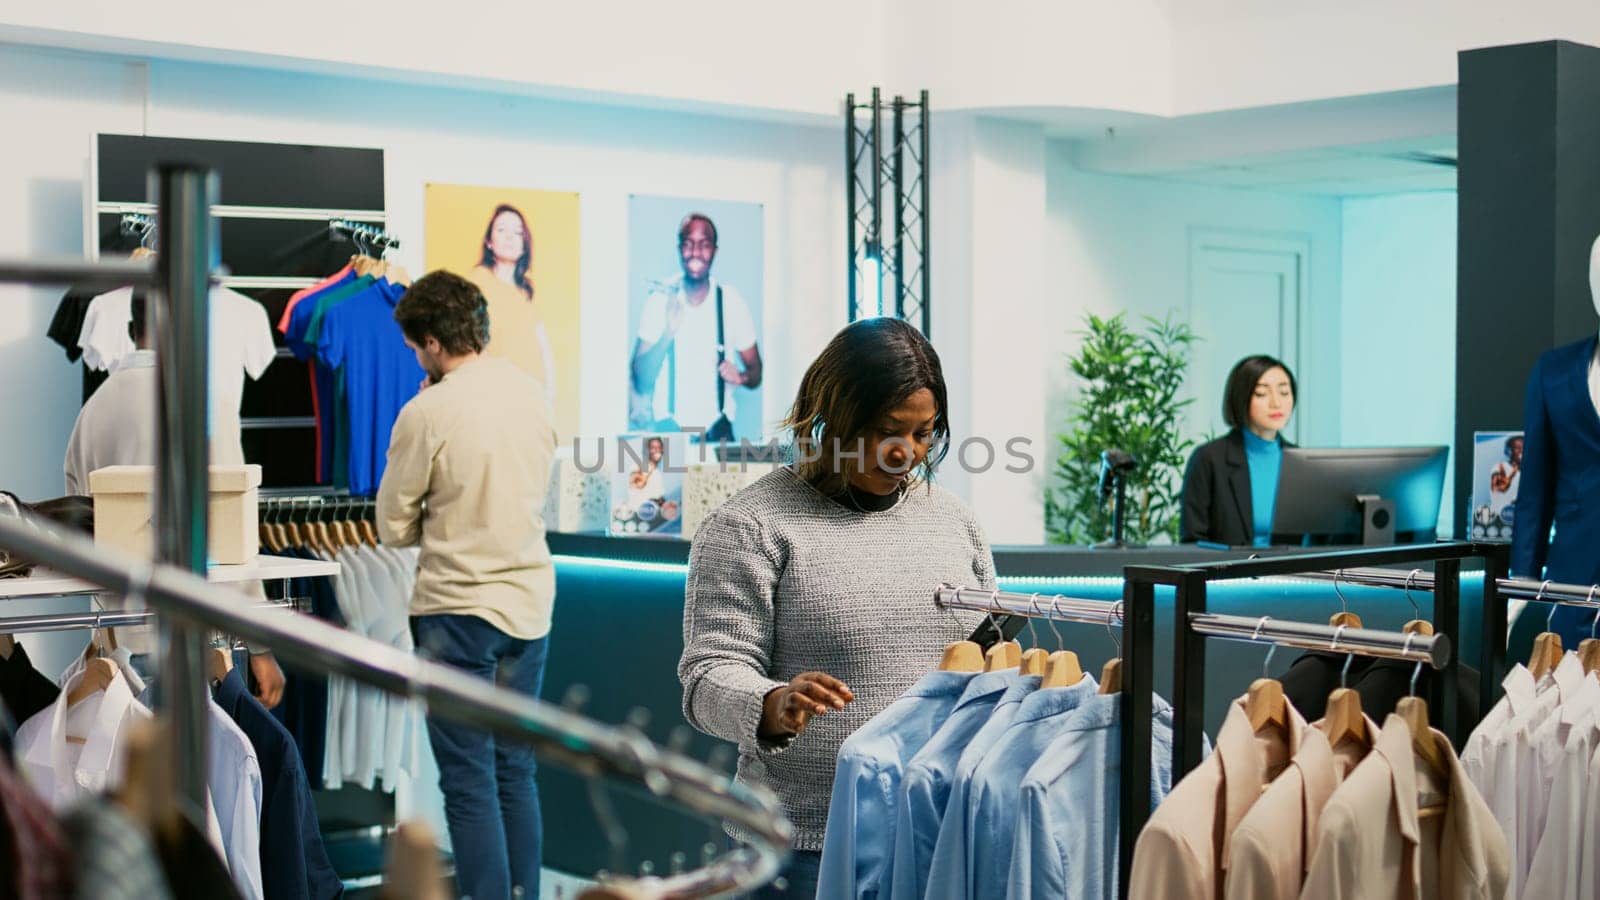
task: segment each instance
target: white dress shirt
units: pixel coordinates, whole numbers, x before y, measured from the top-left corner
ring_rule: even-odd
[[[1520,897],[1526,867],[1518,855],[1518,836],[1522,827],[1521,813],[1525,805],[1519,781],[1519,746],[1525,745],[1530,729],[1557,708],[1560,695],[1549,678],[1540,686],[1525,667],[1518,663],[1502,682],[1506,693],[1470,737],[1461,759],[1463,771],[1485,800],[1503,833],[1511,853],[1510,883],[1507,897]]]
[[[216,702],[208,700],[210,713],[208,739],[208,783],[226,853],[228,867],[243,900],[262,900],[264,893],[260,851],[260,832],[263,784],[258,757],[246,734]]]
[[[1579,893],[1581,856],[1586,842],[1592,840],[1593,832],[1585,832],[1586,798],[1589,786],[1589,763],[1600,734],[1596,713],[1600,711],[1600,677],[1589,673],[1576,698],[1563,706],[1558,717],[1567,728],[1567,735],[1551,770],[1551,778],[1544,790],[1549,798],[1549,808],[1543,832],[1522,894],[1523,898],[1560,898],[1585,896]]]
[[[94,693],[69,708],[68,696],[84,673],[80,663],[63,679],[62,690],[55,702],[32,717],[19,728],[14,741],[17,766],[40,797],[59,813],[82,800],[119,788],[125,775],[125,739],[132,724],[152,717],[151,711],[135,699],[129,684],[118,668],[106,689]],[[82,738],[82,743],[68,740]]]
[[[381,546],[367,551],[386,567],[395,590],[385,601],[382,623],[374,630],[374,636],[408,653],[413,653],[415,648],[409,626],[409,599],[414,588],[415,557],[403,551]],[[379,771],[385,791],[394,791],[402,773],[409,775],[414,773],[415,705],[407,698],[396,695],[385,695],[386,713],[384,751]]]
[[[1566,734],[1560,727],[1561,711],[1566,703],[1576,700],[1584,681],[1584,669],[1574,652],[1564,654],[1541,693],[1523,728],[1514,730],[1516,761],[1514,781],[1518,805],[1515,837],[1507,830],[1506,835],[1517,869],[1517,884],[1524,885],[1530,872],[1548,814],[1549,804],[1545,744],[1553,740],[1565,741]]]
[[[324,764],[324,787],[329,790],[338,790],[345,783],[342,752],[346,707],[353,707],[354,682],[337,675],[330,675],[328,679],[328,709],[326,725]],[[359,617],[353,607],[355,593],[351,585],[351,576],[346,566],[341,565],[333,580],[336,603],[348,629],[354,631],[350,624],[353,617]]]

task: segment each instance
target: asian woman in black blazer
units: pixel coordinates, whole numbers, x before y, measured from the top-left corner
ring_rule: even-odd
[[[1224,420],[1232,427],[1230,433],[1196,448],[1189,462],[1183,485],[1180,536],[1182,542],[1202,541],[1231,546],[1267,546],[1270,535],[1282,450],[1294,446],[1280,437],[1294,410],[1297,391],[1295,378],[1286,365],[1270,356],[1261,355],[1244,358],[1232,370],[1227,381],[1223,405]]]

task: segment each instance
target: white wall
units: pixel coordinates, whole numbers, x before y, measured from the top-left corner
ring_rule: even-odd
[[[625,239],[628,195],[643,193],[748,201],[765,204],[766,418],[779,418],[805,365],[845,320],[843,186],[837,130],[555,102],[523,97],[184,63],[155,63],[145,84],[144,67],[0,45],[0,114],[26,131],[0,175],[0,198],[24,212],[0,224],[0,255],[81,254],[84,179],[91,136],[95,131],[383,148],[390,229],[407,239],[401,258],[414,273],[423,269],[423,185],[431,181],[578,191],[581,195],[583,334],[582,430],[589,434],[615,434],[625,415],[626,368],[615,361],[625,352],[628,262]],[[61,489],[61,453],[77,409],[78,375],[44,334],[60,292],[5,290],[21,314],[6,316],[0,326],[0,382],[8,385],[5,420],[29,422],[28,437],[0,442],[0,468],[6,484],[28,497],[55,496]]]
[[[1600,8],[1588,0],[1530,0],[1512,7],[1496,0],[1429,0],[1279,3],[1268,0],[1130,0],[1101,4],[1018,2],[989,6],[946,0],[830,0],[782,7],[736,0],[704,0],[693,7],[636,0],[605,3],[492,2],[449,11],[427,4],[396,5],[379,11],[359,2],[289,0],[227,16],[203,0],[175,0],[143,5],[109,0],[79,0],[68,3],[11,3],[0,9],[0,39],[146,57],[241,64],[395,80],[657,104],[714,106],[744,115],[834,119],[844,92],[882,85],[891,93],[931,88],[942,108],[986,112],[1053,110],[1168,116],[1448,85],[1456,81],[1455,54],[1461,49],[1557,38],[1600,44]]]
[[[1190,233],[1197,228],[1226,229],[1303,238],[1310,243],[1309,285],[1300,330],[1312,340],[1302,342],[1298,379],[1304,403],[1297,412],[1302,442],[1334,446],[1340,439],[1341,253],[1341,212],[1338,198],[1283,194],[1088,173],[1073,167],[1069,146],[1051,143],[1048,170],[1048,291],[1037,322],[1047,342],[1047,425],[1050,435],[1060,432],[1079,386],[1065,364],[1066,355],[1077,351],[1087,313],[1108,316],[1124,310],[1134,326],[1143,315],[1161,318],[1171,311],[1183,316],[1188,299]]]
[[[0,117],[12,137],[6,143],[0,175],[0,229],[0,256],[81,256],[83,252],[83,215],[88,153],[95,130],[137,133],[143,122],[144,66],[43,51],[0,48]],[[45,334],[63,289],[0,286],[0,383],[6,386],[0,410],[7,424],[0,448],[0,484],[28,500],[59,496],[63,488],[62,463],[66,442],[82,396],[78,369]]]
[[[1341,395],[1343,444],[1354,445],[1454,444],[1455,403],[1457,199],[1453,191],[1346,200],[1343,212],[1343,278]],[[1452,453],[1440,518],[1441,534],[1447,534],[1455,506],[1453,471],[1458,462]]]
[[[1037,327],[1043,342],[1044,426],[1049,437],[1061,432],[1081,384],[1067,369],[1066,357],[1079,349],[1086,314],[1109,316],[1125,310],[1132,325],[1140,326],[1140,316],[1186,315],[1189,294],[1191,234],[1197,229],[1223,229],[1303,239],[1310,247],[1302,331],[1301,361],[1297,375],[1305,402],[1297,412],[1302,442],[1332,446],[1340,441],[1339,373],[1341,336],[1340,296],[1341,214],[1339,199],[1195,185],[1084,172],[1073,165],[1070,145],[1050,143],[1047,167],[1046,293],[1037,308]],[[1044,464],[1053,466],[1057,451],[1052,438]]]
[[[1346,0],[1342,2],[1281,3],[1270,0],[1165,0],[1173,31],[1175,92],[1173,114],[1187,114],[1456,84],[1458,50],[1558,39],[1600,44],[1600,6],[1588,0],[1531,0],[1514,6],[1492,0]]]

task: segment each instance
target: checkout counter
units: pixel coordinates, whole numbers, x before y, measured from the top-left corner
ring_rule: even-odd
[[[689,544],[682,540],[551,533],[548,540],[557,566],[557,593],[543,698],[560,704],[573,690],[586,696],[582,711],[605,722],[635,722],[655,741],[682,743],[690,753],[733,770],[732,747],[690,729],[683,717],[676,668],[682,648],[682,617]],[[658,874],[670,870],[677,852],[684,867],[698,865],[704,845],[724,846],[727,838],[697,821],[679,817],[643,797],[613,796],[606,798],[629,838],[623,847],[609,841],[582,777],[546,768],[538,775],[546,823],[545,865],[568,872],[621,871],[637,873],[647,860]],[[1181,565],[1305,551],[1299,549],[1218,551],[1189,546],[1115,550],[1046,545],[994,547],[1000,589],[1028,593],[1113,601],[1122,597],[1124,567],[1131,565]],[[1418,614],[1399,591],[1287,579],[1215,583],[1208,594],[1210,611],[1324,623],[1343,608],[1360,615],[1367,627],[1395,630]],[[1267,649],[1230,643],[1214,652],[1206,677],[1206,731],[1214,735],[1230,702],[1261,674]],[[1463,686],[1477,684],[1472,664],[1480,650],[1482,571],[1462,572],[1460,597],[1463,632],[1455,652],[1466,668]],[[1075,650],[1091,673],[1118,651],[1114,629],[1061,622],[1056,626],[1067,649]],[[1158,693],[1172,697],[1173,596],[1169,588],[1156,593],[1154,686]],[[1042,622],[1016,636],[1023,645],[1055,649],[1055,634]],[[1423,619],[1431,616],[1432,594],[1412,593]],[[1272,672],[1281,673],[1297,655],[1279,652],[1272,660]],[[928,615],[946,615],[934,609],[930,584]]]

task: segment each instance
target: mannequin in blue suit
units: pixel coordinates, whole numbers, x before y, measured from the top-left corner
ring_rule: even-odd
[[[1582,585],[1600,584],[1600,354],[1600,337],[1595,335],[1545,352],[1536,363],[1529,378],[1525,399],[1523,467],[1513,520],[1512,573],[1519,577]],[[1551,622],[1566,648],[1575,648],[1581,639],[1589,637],[1595,613],[1578,608],[1557,607]],[[1589,274],[1592,300],[1600,314],[1600,241],[1592,247]],[[1531,605],[1524,613],[1544,619],[1546,611]]]

